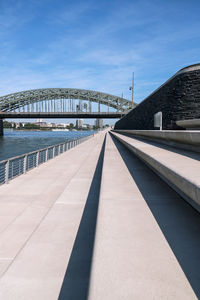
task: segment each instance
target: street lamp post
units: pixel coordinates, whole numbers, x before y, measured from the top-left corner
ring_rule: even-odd
[[[129,90],[133,91],[132,92],[132,106],[133,108],[133,103],[134,89],[134,73],[133,71],[132,85],[133,86],[129,87]]]

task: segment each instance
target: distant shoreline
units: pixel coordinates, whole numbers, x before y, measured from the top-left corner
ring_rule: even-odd
[[[51,129],[41,129],[43,128],[39,129],[28,129],[22,128],[24,129],[9,128],[4,128],[4,130],[13,131],[53,131],[53,129],[58,129],[54,132],[58,131],[63,132],[61,131],[66,132],[68,132],[64,129],[53,128]],[[77,130],[79,129],[70,129],[67,131],[91,131],[94,129]]]

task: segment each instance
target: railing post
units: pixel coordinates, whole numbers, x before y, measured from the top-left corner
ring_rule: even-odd
[[[36,154],[36,168],[39,164],[39,150]]]
[[[45,158],[45,162],[47,162],[48,158],[48,148],[46,149]]]
[[[5,183],[8,184],[9,178],[9,160],[8,160],[5,165]]]
[[[24,158],[24,173],[23,171],[24,175],[26,173],[27,165],[27,155],[25,155]]]
[[[52,158],[56,157],[55,156],[55,146],[53,146],[53,153]]]
[[[58,145],[58,156],[60,153],[60,145]]]

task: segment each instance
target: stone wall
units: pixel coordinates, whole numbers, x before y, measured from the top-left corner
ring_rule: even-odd
[[[158,112],[158,111],[162,111],[163,117],[163,129],[180,129],[174,121],[178,120],[200,118],[200,64],[196,64],[185,68],[176,73],[176,74],[144,100],[135,108],[133,109],[126,115],[115,124],[115,129],[129,129],[150,130],[154,129],[154,114]]]

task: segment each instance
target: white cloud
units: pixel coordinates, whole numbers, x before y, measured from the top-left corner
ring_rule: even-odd
[[[0,46],[0,95],[27,89],[49,87],[73,87],[98,90],[118,95],[124,94],[124,96],[130,99],[131,95],[128,88],[131,84],[132,72],[135,71],[135,97],[137,101],[141,100],[166,80],[184,64],[193,63],[199,52],[200,46],[198,41],[195,49],[190,47],[181,52],[178,48],[180,44],[192,38],[198,40],[199,36],[197,21],[193,23],[179,26],[175,28],[164,19],[173,9],[166,5],[158,7],[158,1],[127,1],[122,5],[109,2],[110,7],[102,8],[105,3],[91,1],[77,2],[71,6],[67,4],[63,10],[47,11],[44,20],[47,27],[53,24],[56,33],[49,36],[44,47],[39,50],[34,44],[22,50],[14,43],[17,39],[15,27],[23,30],[25,23],[29,23],[36,15],[36,8],[31,16],[30,7],[25,10],[20,10],[17,4],[0,12],[0,24],[4,24],[0,27],[0,37],[3,37]],[[103,17],[96,20],[88,20],[89,26],[79,26],[83,19],[93,12],[101,13],[105,10]],[[42,5],[40,1],[36,1],[37,6]],[[42,39],[37,41],[43,45]],[[24,8],[24,1],[20,6]],[[7,19],[11,19],[9,25]]]

